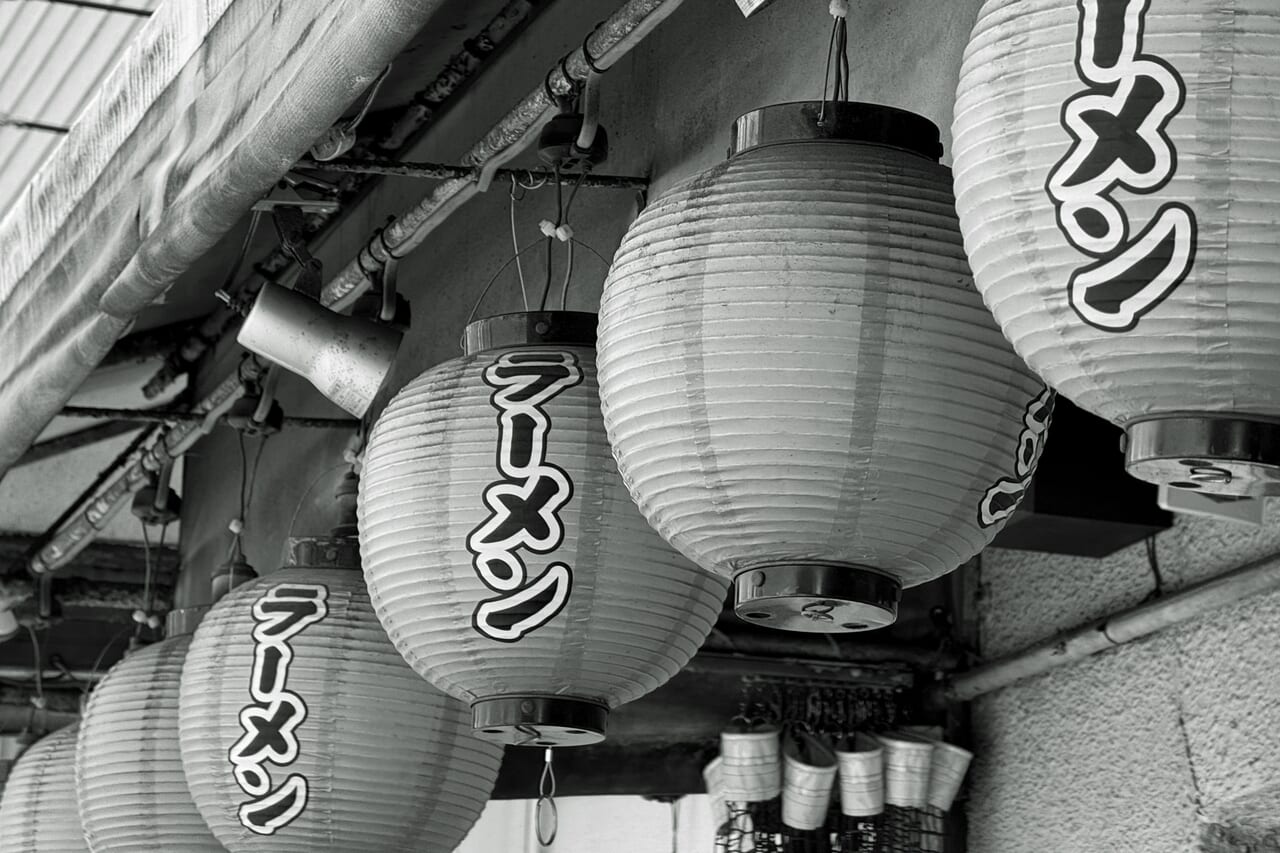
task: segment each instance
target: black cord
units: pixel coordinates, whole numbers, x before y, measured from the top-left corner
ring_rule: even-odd
[[[1156,541],[1154,536],[1148,536],[1144,542],[1149,566],[1154,582],[1154,587],[1147,599],[1160,598],[1163,594],[1163,578],[1158,556]]]
[[[546,279],[542,295],[539,304],[539,311],[545,311],[552,284],[553,274],[553,252],[555,240],[555,236],[548,236],[546,242]],[[556,204],[557,210],[555,224],[556,229],[563,223],[564,208],[563,197],[563,182],[559,163],[554,167],[554,173],[556,189]]]

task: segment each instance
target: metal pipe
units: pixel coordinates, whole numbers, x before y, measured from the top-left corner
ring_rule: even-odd
[[[522,152],[535,139],[543,123],[558,109],[549,94],[568,94],[577,82],[586,80],[592,67],[583,51],[588,51],[596,66],[606,71],[682,5],[682,0],[628,0],[584,41],[583,47],[555,66],[545,79],[488,132],[463,158],[464,162],[478,168],[483,178],[477,180],[472,176],[448,179],[436,186],[432,193],[412,208],[400,214],[386,229],[373,237],[359,254],[322,289],[321,303],[335,310],[344,310],[372,286],[372,277],[378,273],[392,254],[402,257],[418,246],[456,210],[487,187],[496,170]]]
[[[57,679],[69,677],[78,682],[96,682],[105,676],[105,672],[94,671],[81,669],[70,669],[65,672],[60,669],[46,669],[41,674],[42,680],[53,683],[44,685],[46,689],[54,687],[62,687],[71,686]],[[35,669],[31,667],[15,666],[0,666],[0,680],[12,682],[34,682],[36,675]]]
[[[79,406],[66,406],[58,413],[62,417],[92,418],[143,423],[204,423],[208,418],[208,413],[200,411],[165,409],[126,409]],[[360,421],[349,418],[330,418],[285,416],[282,424],[289,427],[331,429],[350,429],[358,426]]]
[[[443,179],[458,178],[478,180],[482,171],[475,166],[403,161],[339,159],[322,163],[302,162],[299,167],[343,173],[426,179]],[[647,177],[589,174],[581,177],[581,186],[587,188],[618,189],[646,189],[650,183]],[[494,179],[516,180],[530,183],[555,180],[555,172],[535,169],[497,169],[491,174]],[[579,176],[572,173],[561,173],[561,179],[568,183],[577,183]]]
[[[184,454],[214,426],[217,421],[245,392],[240,374],[226,378],[197,408],[205,414],[202,421],[184,421],[163,429],[157,439],[130,464],[126,461],[117,466],[114,478],[101,490],[74,504],[71,514],[52,528],[44,540],[44,544],[28,558],[28,570],[35,576],[51,574],[66,565],[97,536],[106,525],[131,499],[165,463]]]
[[[152,10],[137,7],[123,6],[118,6],[110,3],[93,0],[44,0],[44,2],[56,5],[64,5],[97,10],[110,13],[117,13],[141,17],[149,17],[153,14]]]
[[[70,132],[70,127],[63,125],[56,125],[34,120],[19,119],[4,115],[0,115],[0,127],[10,127],[22,130],[34,130],[59,135],[64,135]]]
[[[1069,631],[1010,656],[978,667],[954,678],[947,684],[937,689],[931,698],[937,703],[964,702],[1013,684],[1186,622],[1222,607],[1238,603],[1254,596],[1280,589],[1280,554],[1272,554],[1209,580],[1175,593]]]
[[[32,445],[14,464],[14,468],[36,463],[88,446],[133,432],[140,428],[136,423],[125,421],[108,421]]]

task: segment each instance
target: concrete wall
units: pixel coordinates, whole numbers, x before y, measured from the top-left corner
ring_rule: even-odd
[[[975,708],[979,751],[971,803],[972,851],[985,853],[1098,853],[1121,850],[1160,853],[1197,849],[1202,823],[1265,813],[1267,791],[1280,776],[1280,698],[1270,664],[1280,658],[1280,596],[1221,613],[1197,625],[985,699]],[[758,104],[818,97],[829,24],[825,0],[780,0],[747,22],[731,0],[692,0],[606,78],[603,115],[612,139],[611,173],[651,173],[656,193],[722,158],[734,116]],[[853,96],[913,109],[938,122],[948,145],[952,100],[961,55],[979,0],[864,0],[855,3],[850,27]],[[401,267],[401,285],[413,302],[414,322],[387,387],[397,389],[419,372],[457,353],[457,339],[483,285],[511,255],[507,193],[500,187],[469,204]],[[997,655],[1146,596],[1152,583],[1140,548],[1101,562],[992,551],[986,558],[985,652]],[[270,440],[261,459],[246,538],[249,559],[263,571],[276,567],[287,534],[323,532],[325,503],[341,470],[344,435],[293,430]],[[598,20],[616,7],[616,0],[576,0],[556,4],[408,159],[454,160]],[[239,451],[234,434],[223,428],[189,458],[182,543],[194,601],[207,596],[198,575],[226,557],[226,522],[237,513]],[[1280,532],[1274,523],[1261,532],[1194,521],[1159,539],[1169,586],[1182,585],[1280,547]],[[346,263],[385,217],[417,199],[426,186],[410,181],[388,181],[319,252],[331,271]],[[575,207],[574,223],[581,238],[609,258],[634,212],[629,193],[584,191]],[[569,307],[593,310],[604,274],[602,263],[580,252]],[[336,414],[299,381],[283,386],[282,400],[291,414]],[[551,211],[551,195],[543,189],[517,207],[522,243],[536,237],[536,223]],[[520,301],[510,269],[481,308],[481,314],[515,310]],[[230,347],[201,380],[206,387],[235,365]],[[534,281],[542,259],[534,253],[526,267]]]
[[[1219,846],[1228,834],[1258,845],[1280,824],[1280,688],[1275,663],[1280,659],[1280,593],[1214,613],[1199,622],[983,698],[975,704],[976,753],[969,815],[972,853],[1099,853],[1104,850],[1161,853],[1207,850],[1272,850],[1269,846]],[[1054,633],[1139,603],[1153,590],[1153,579],[1144,550],[1139,545],[1098,561],[992,549],[983,556],[983,652],[989,657],[1009,653]],[[1272,506],[1263,528],[1186,518],[1156,540],[1167,592],[1280,550],[1280,516]]]

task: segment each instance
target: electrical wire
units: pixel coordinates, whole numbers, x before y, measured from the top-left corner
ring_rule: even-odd
[[[548,236],[546,240],[546,277],[543,291],[539,304],[539,311],[545,311],[552,285],[553,271],[553,252],[555,240],[555,236]],[[559,163],[554,168],[554,177],[556,189],[556,218],[554,222],[554,227],[559,228],[563,222],[564,203],[563,198],[563,182]]]
[[[571,236],[567,246],[567,264],[561,288],[560,310],[566,310],[568,293],[574,268],[574,251],[575,241]],[[570,224],[570,213],[577,194],[582,185],[587,173],[585,168],[578,176],[564,206],[561,216],[564,224]]]
[[[1155,584],[1147,599],[1160,598],[1163,594],[1163,576],[1159,561],[1155,536],[1149,536],[1144,541],[1149,566]]]
[[[142,602],[144,617],[150,617],[152,610],[150,603],[152,594],[153,563],[148,528],[145,522],[139,520],[144,547],[144,590]],[[140,638],[146,619],[136,621],[134,629],[134,639]]]
[[[23,624],[29,634],[33,649],[36,699],[33,704],[35,709],[44,710],[46,706],[44,691],[43,671],[44,667],[39,638],[34,628],[29,624]]]
[[[254,211],[251,216],[250,222],[236,257],[226,275],[221,289],[229,293],[233,293],[232,288],[251,246],[260,224],[262,215],[262,211]]]

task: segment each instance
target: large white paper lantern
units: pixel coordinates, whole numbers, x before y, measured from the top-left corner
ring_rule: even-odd
[[[894,621],[900,590],[950,572],[985,547],[1012,514],[1036,465],[1052,405],[1048,395],[1003,339],[972,285],[954,213],[950,172],[941,165],[938,129],[920,116],[886,107],[841,102],[781,104],[748,113],[736,122],[731,159],[671,189],[640,214],[623,241],[604,289],[600,325],[600,382],[605,422],[622,474],[642,512],[664,538],[697,563],[735,581],[737,613],[760,624],[800,631],[833,632],[881,627]]]
[[[978,288],[1016,350],[1048,383],[1085,409],[1125,427],[1128,470],[1141,479],[1226,495],[1280,494],[1280,245],[1275,236],[1280,214],[1280,161],[1274,156],[1280,121],[1274,98],[1280,89],[1280,6],[1270,0],[1077,0],[989,0],[982,7],[963,63],[954,120],[957,205]]]
[[[609,709],[654,690],[684,666],[706,638],[723,605],[728,584],[684,560],[650,529],[628,496],[609,451],[599,409],[595,361],[595,314],[545,312],[489,318],[467,327],[465,356],[440,364],[408,384],[383,412],[370,436],[361,480],[359,526],[366,576],[379,617],[404,658],[430,682],[473,705],[476,733],[497,742],[527,745],[577,745],[601,740]]]
[[[224,847],[215,839],[196,808],[184,777],[179,739],[179,685],[184,662],[195,626],[206,607],[170,612],[168,639],[133,652],[111,669],[91,695],[81,722],[76,760],[76,782],[80,819],[92,853],[151,851],[180,851],[192,853],[223,853]]]
[[[89,853],[77,809],[75,782],[75,760],[78,726],[71,726],[46,737],[28,749],[14,765],[0,801],[0,853]]]
[[[184,772],[197,807],[219,841],[233,853],[386,853],[454,850],[477,819],[491,791],[501,762],[501,749],[471,737],[468,710],[421,680],[396,653],[374,616],[359,568],[355,538],[293,540],[293,565],[236,588],[208,613],[193,638],[181,681],[179,721]]]

